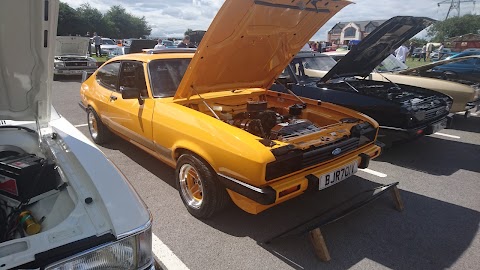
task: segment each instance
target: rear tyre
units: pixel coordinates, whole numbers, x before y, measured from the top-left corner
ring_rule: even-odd
[[[107,142],[110,138],[111,137],[111,133],[109,129],[103,124],[95,110],[91,108],[87,108],[87,119],[89,131],[91,137],[93,141],[97,144],[103,144]]]
[[[228,205],[229,197],[225,188],[219,182],[216,174],[214,170],[200,158],[191,154],[182,154],[177,162],[176,169],[176,181],[178,190],[181,198],[189,213],[198,218],[203,219],[209,218],[223,209]]]

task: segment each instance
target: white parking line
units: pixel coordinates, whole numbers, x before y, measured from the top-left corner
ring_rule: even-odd
[[[453,135],[446,134],[437,132],[438,133],[434,133],[434,134],[442,136],[451,138],[460,139],[461,137]]]
[[[174,269],[183,270],[189,270],[189,268],[170,250],[156,235],[152,233],[152,250],[163,270],[169,270]]]
[[[387,177],[387,174],[386,174],[379,172],[366,168],[367,169],[359,169],[359,170],[373,175],[384,178],[385,177]]]
[[[89,126],[87,125],[89,124],[81,124],[77,125],[75,125],[73,126],[77,128],[80,127]]]

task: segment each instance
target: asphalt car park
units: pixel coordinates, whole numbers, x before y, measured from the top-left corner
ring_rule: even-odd
[[[113,163],[125,174],[152,212],[154,219],[154,253],[168,269],[380,269],[477,269],[480,262],[480,236],[478,232],[480,220],[480,114],[466,119],[459,115],[455,117],[453,127],[432,135],[390,149],[371,162],[368,170],[360,170],[355,176],[324,190],[299,197],[257,215],[250,215],[232,205],[210,220],[199,220],[190,215],[184,206],[175,187],[174,170],[131,144],[119,138],[100,148]],[[322,228],[332,259],[328,264],[317,259],[306,235],[291,236],[275,241],[267,245],[262,242],[287,228],[307,220],[362,190],[398,181],[405,207],[403,212],[396,211],[391,197],[387,194],[353,214],[328,225]],[[53,82],[53,104],[57,111],[89,137],[85,112],[78,106],[80,83],[78,78]]]

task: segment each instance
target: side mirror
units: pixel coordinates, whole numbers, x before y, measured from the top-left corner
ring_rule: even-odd
[[[140,99],[140,92],[137,88],[125,87],[121,86],[120,89],[122,96],[123,99]]]

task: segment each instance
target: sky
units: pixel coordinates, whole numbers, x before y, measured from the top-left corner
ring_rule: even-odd
[[[151,37],[181,37],[188,28],[195,30],[207,30],[216,13],[225,0],[87,0],[60,0],[75,8],[87,2],[93,7],[98,9],[102,12],[106,12],[112,5],[120,5],[126,8],[127,12],[137,16],[144,16],[152,28]],[[385,20],[397,15],[420,16],[424,16],[439,20],[444,20],[449,8],[449,4],[444,4],[438,7],[437,2],[451,2],[443,0],[355,0],[353,4],[349,5],[339,12],[318,31],[310,40],[326,40],[328,31],[338,22],[344,22],[368,20]],[[465,3],[461,5],[461,14],[473,13],[480,14],[480,2],[475,6],[471,3]],[[426,32],[424,31],[416,36],[425,38]]]

